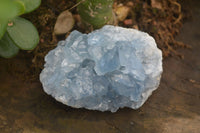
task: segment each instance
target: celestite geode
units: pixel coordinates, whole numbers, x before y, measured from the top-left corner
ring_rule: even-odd
[[[40,80],[43,86],[45,92],[64,104],[76,108],[84,108],[92,110],[108,111],[115,112],[120,108],[127,107],[134,109],[140,108],[154,90],[158,87],[160,80],[162,71],[162,52],[158,49],[154,39],[146,33],[137,30],[107,25],[104,27],[89,34],[83,34],[77,31],[73,31],[65,41],[60,41],[57,47],[46,55],[45,60],[46,62],[43,70],[40,75]]]

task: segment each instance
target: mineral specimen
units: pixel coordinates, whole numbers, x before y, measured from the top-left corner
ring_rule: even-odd
[[[57,47],[46,55],[45,60],[46,62],[43,70],[40,75],[40,81],[41,81],[45,92],[64,104],[76,108],[84,108],[92,110],[108,111],[115,112],[120,108],[127,107],[135,109],[140,108],[154,90],[158,87],[162,71],[162,53],[157,47],[154,39],[146,33],[137,30],[107,25],[100,29],[88,34],[83,34],[77,31],[73,31],[65,41],[60,41]]]

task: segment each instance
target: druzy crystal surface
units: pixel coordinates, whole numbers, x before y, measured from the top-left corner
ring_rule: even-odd
[[[83,34],[77,31],[72,32],[65,41],[60,41],[57,47],[46,55],[44,68],[40,75],[40,80],[43,86],[45,92],[64,104],[76,108],[84,108],[92,110],[108,111],[115,112],[120,108],[127,107],[134,109],[140,108],[154,90],[158,87],[162,71],[162,52],[158,49],[154,39],[146,33],[137,30],[107,25],[104,27],[89,34]]]

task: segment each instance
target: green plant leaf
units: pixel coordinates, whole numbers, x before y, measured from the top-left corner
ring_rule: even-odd
[[[13,24],[12,26],[8,26],[7,29],[7,31],[10,37],[13,41],[20,49],[27,50],[31,50],[35,48],[39,42],[39,35],[36,28],[35,27],[31,22],[25,19],[20,17],[16,17],[16,18],[12,20]]]
[[[8,22],[6,21],[1,21],[0,24],[0,40],[4,35],[4,34],[6,31],[7,26]]]
[[[25,12],[25,8],[22,2],[7,0],[0,0],[0,19],[1,21],[11,19],[17,16],[21,15]]]
[[[14,56],[18,53],[19,49],[10,38],[6,32],[3,37],[0,41],[0,56],[6,58],[10,58]]]
[[[41,0],[15,0],[18,1],[22,1],[20,2],[24,3],[25,9],[25,13],[29,13],[36,9],[40,6],[41,2]]]

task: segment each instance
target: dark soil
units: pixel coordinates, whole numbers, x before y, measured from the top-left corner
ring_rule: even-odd
[[[138,29],[147,32],[154,37],[157,43],[159,48],[162,49],[164,57],[173,56],[178,56],[184,59],[183,55],[177,52],[178,48],[188,47],[190,46],[182,43],[182,42],[175,40],[175,36],[179,33],[183,20],[187,15],[189,13],[185,13],[181,6],[178,2],[178,0],[167,0],[163,1],[161,0],[157,0],[160,5],[161,3],[161,9],[154,8],[152,5],[151,0],[132,0],[133,4],[131,11],[126,19],[132,19],[133,24],[129,25],[125,25],[120,21],[119,26],[127,27],[129,28],[138,27]],[[71,8],[76,4],[76,0],[70,0],[72,1],[64,0],[43,0],[41,5],[39,9],[28,15],[24,16],[35,24],[39,31],[40,35],[40,42],[38,46],[32,51],[27,51],[29,52],[24,51],[19,53],[18,57],[5,62],[7,66],[8,71],[14,76],[16,76],[21,79],[27,80],[28,79],[37,80],[39,74],[43,67],[44,63],[44,56],[52,49],[56,47],[58,41],[64,39],[69,33],[66,35],[56,37],[52,34],[56,20],[59,14],[63,11]],[[131,0],[117,0],[116,4],[123,3],[125,6]],[[18,65],[19,61],[18,60],[26,62],[26,68]],[[75,24],[74,29],[78,30],[84,32],[86,32]],[[76,8],[72,8],[70,11],[74,14],[77,14]]]

